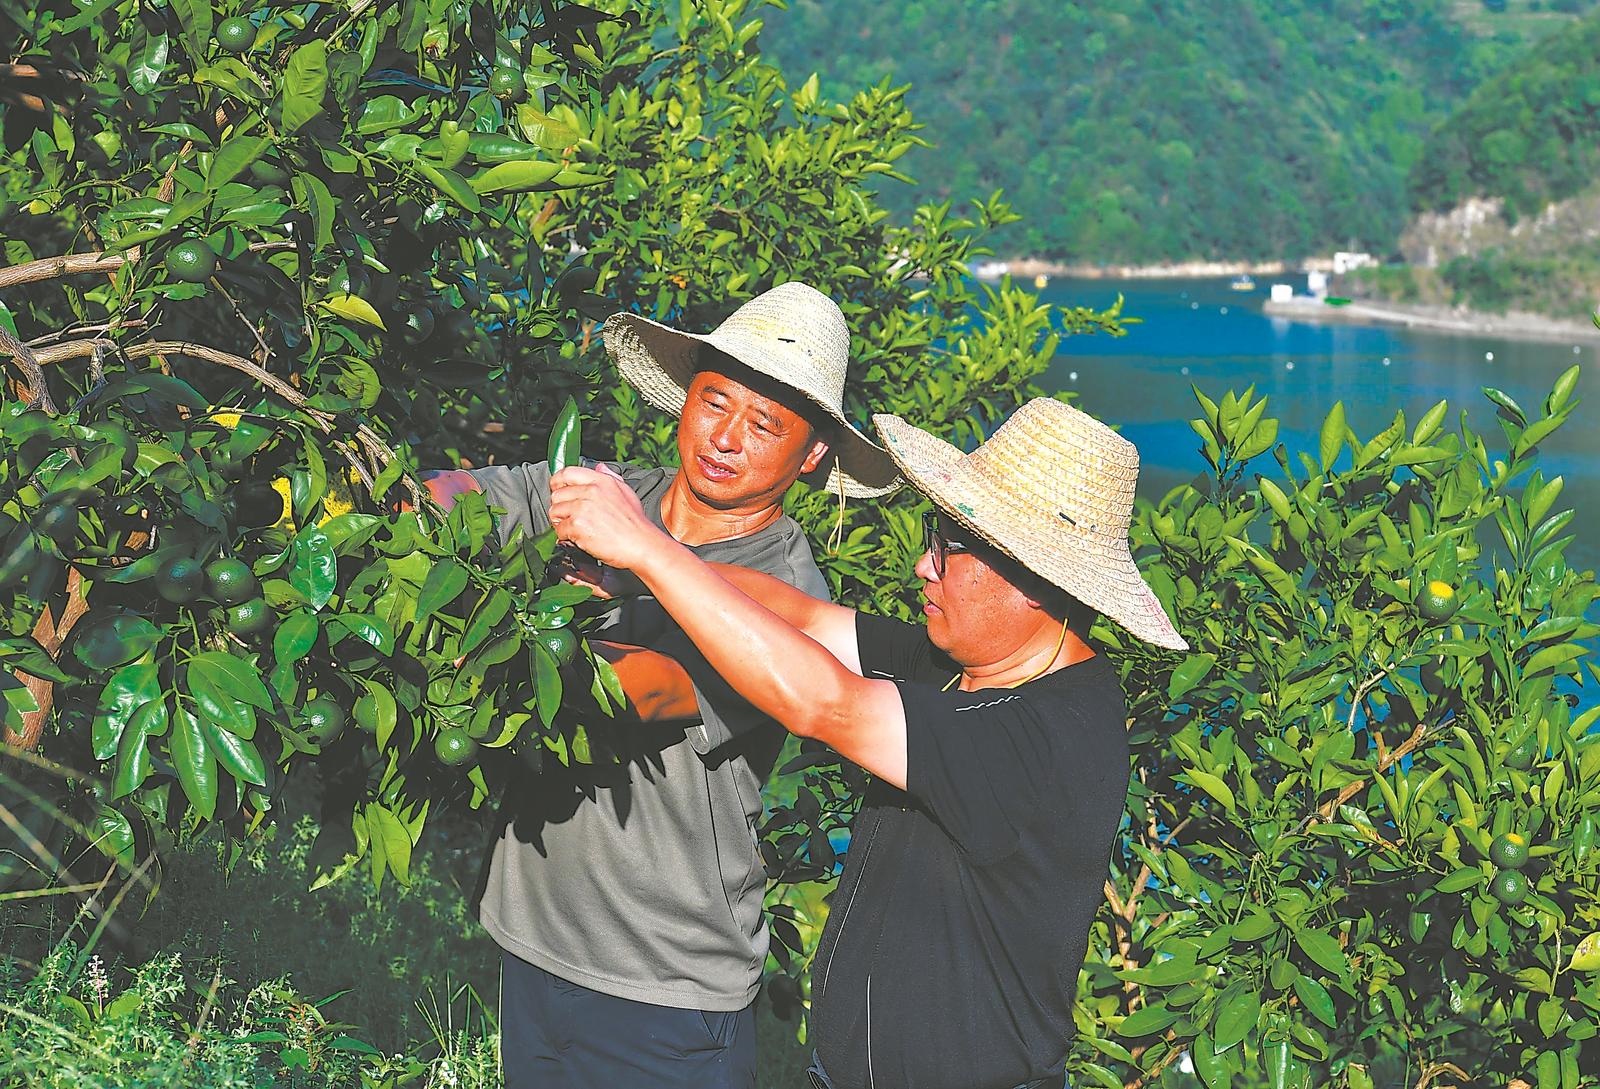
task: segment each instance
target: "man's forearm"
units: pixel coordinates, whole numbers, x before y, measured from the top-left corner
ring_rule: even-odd
[[[811,614],[813,609],[798,598],[829,609],[837,609],[768,576],[748,577],[757,573],[708,565],[680,544],[664,542],[659,554],[636,572],[721,676],[751,704],[795,732],[813,734],[817,714],[843,699],[841,689],[862,681],[827,648],[786,620],[782,613]],[[742,591],[733,580],[751,585],[761,602]],[[764,605],[770,593],[775,609]]]
[[[853,610],[816,598],[792,585],[766,573],[734,565],[711,563],[713,570],[743,594],[822,645],[830,654],[852,672],[859,675],[861,671]]]
[[[684,722],[698,719],[701,714],[693,683],[686,670],[673,658],[650,649],[599,640],[590,640],[590,646],[596,654],[611,664],[627,697],[632,717],[641,722]]]

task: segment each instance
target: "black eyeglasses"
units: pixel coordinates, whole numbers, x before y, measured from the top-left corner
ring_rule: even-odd
[[[923,515],[923,528],[926,545],[931,557],[936,576],[941,580],[945,577],[947,557],[955,553],[969,553],[973,551],[972,546],[958,540],[953,540],[944,534],[940,526],[940,516],[935,512],[930,511]]]

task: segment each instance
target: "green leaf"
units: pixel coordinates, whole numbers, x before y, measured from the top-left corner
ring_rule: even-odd
[[[1339,400],[1333,407],[1325,419],[1321,429],[1319,443],[1319,463],[1324,472],[1331,468],[1337,458],[1340,448],[1344,441],[1347,427],[1343,403]]]
[[[190,694],[194,697],[201,718],[223,726],[239,736],[248,739],[254,736],[256,725],[255,714],[251,706],[237,699],[222,689],[210,675],[202,671],[189,673],[187,678]]]
[[[560,706],[562,691],[562,683],[558,665],[551,654],[542,645],[534,644],[530,649],[533,659],[535,677],[536,709],[545,726],[550,727]]]
[[[354,613],[334,613],[327,618],[330,628],[335,626],[341,627],[383,653],[389,653],[393,648],[393,634],[387,621],[372,614]]]
[[[168,743],[169,757],[176,771],[181,788],[191,805],[202,818],[209,820],[214,818],[218,787],[217,760],[207,746],[198,720],[180,704],[173,713],[171,736]]]
[[[314,40],[297,48],[290,57],[284,73],[283,85],[282,130],[287,133],[293,133],[321,114],[328,81],[327,46],[323,40]]]
[[[337,561],[330,540],[319,527],[311,526],[299,531],[291,546],[291,566],[288,581],[308,602],[313,611],[320,611],[330,601],[337,584]]]
[[[311,174],[300,173],[295,175],[291,184],[297,201],[305,206],[312,220],[314,238],[318,247],[326,247],[332,244],[332,233],[335,216],[335,203],[331,191],[322,180]]]
[[[132,826],[126,817],[116,809],[102,805],[89,825],[93,846],[109,855],[116,857],[125,866],[132,867],[135,860],[135,840]]]
[[[1216,665],[1216,656],[1212,654],[1190,654],[1173,671],[1168,684],[1168,698],[1175,701],[1204,680]]]
[[[1261,1011],[1260,997],[1256,992],[1236,983],[1224,996],[1220,1003],[1213,1029],[1214,1045],[1217,1052],[1224,1052],[1240,1042],[1255,1028]]]
[[[369,830],[375,832],[380,841],[388,865],[402,885],[409,885],[409,862],[413,845],[405,825],[391,810],[380,804],[374,804],[367,808],[367,821]]]
[[[178,14],[185,42],[192,57],[198,62],[205,59],[213,29],[213,10],[210,0],[170,0],[171,8]]]
[[[508,191],[527,191],[550,181],[562,171],[561,164],[531,160],[521,160],[502,163],[479,172],[470,179],[469,186],[473,192],[482,195]]]
[[[512,604],[511,596],[503,589],[496,587],[487,596],[465,631],[460,646],[460,653],[464,655],[472,652],[491,634],[493,627],[503,619]]]
[[[387,330],[382,317],[372,305],[360,296],[349,294],[336,294],[316,304],[339,317]]]
[[[241,702],[270,712],[273,708],[272,698],[256,666],[225,652],[219,651],[205,651],[190,660],[189,669],[191,681],[198,673],[217,691],[228,695]]]
[[[262,135],[239,137],[226,141],[214,157],[206,178],[205,187],[208,192],[215,192],[238,176],[260,157],[272,144],[271,137]]]
[[[148,744],[148,736],[167,732],[167,708],[164,700],[158,698],[142,704],[134,714],[123,734],[119,746],[116,765],[111,784],[111,800],[117,800],[130,794],[141,786],[151,773],[152,765]]]
[[[135,711],[146,703],[160,697],[160,690],[157,666],[151,656],[147,655],[140,660],[122,667],[111,676],[101,691],[91,729],[91,748],[96,760],[109,760],[116,756],[124,733]]]
[[[1118,1034],[1127,1037],[1137,1037],[1149,1035],[1164,1029],[1174,1023],[1179,1017],[1178,1012],[1170,1009],[1163,1003],[1158,1002],[1135,1011],[1120,1022],[1117,1028]]]
[[[397,722],[397,706],[393,695],[383,684],[370,678],[362,677],[361,681],[366,690],[365,694],[357,699],[354,710],[354,717],[362,728],[375,734],[376,743],[380,751],[387,748],[389,739]]]
[[[455,600],[466,587],[469,580],[468,571],[455,558],[448,558],[432,566],[419,593],[417,601],[416,622],[420,624],[444,606]]]
[[[1348,963],[1344,953],[1336,939],[1322,932],[1313,930],[1299,930],[1294,935],[1295,941],[1305,955],[1325,970],[1342,978],[1348,971]]]
[[[1300,973],[1294,980],[1293,987],[1303,1006],[1316,1018],[1329,1027],[1335,1027],[1335,1009],[1333,999],[1325,987],[1319,981]]]
[[[418,171],[441,192],[470,213],[481,212],[482,204],[478,194],[474,191],[462,176],[450,170],[437,167],[419,158],[413,164]]]
[[[266,786],[265,763],[261,755],[252,742],[233,733],[207,717],[203,715],[198,717],[198,722],[207,745],[223,768],[236,778],[252,785]]]
[[[128,66],[129,85],[139,94],[149,95],[159,84],[168,62],[169,42],[166,34],[151,35],[146,31],[142,20],[135,18],[130,20],[132,28]]]
[[[314,646],[319,630],[319,624],[316,616],[308,610],[299,609],[285,617],[274,633],[273,645],[274,657],[281,666],[302,659]]]
[[[1477,867],[1462,867],[1451,872],[1434,885],[1435,890],[1442,893],[1457,893],[1476,886],[1483,881],[1483,873]]]
[[[1231,812],[1236,809],[1236,799],[1230,787],[1219,776],[1195,769],[1188,769],[1182,776],[1211,796]]]

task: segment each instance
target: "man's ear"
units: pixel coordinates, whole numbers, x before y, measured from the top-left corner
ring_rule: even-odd
[[[824,439],[818,438],[813,443],[801,467],[801,475],[809,474],[818,468],[830,451],[830,444]]]

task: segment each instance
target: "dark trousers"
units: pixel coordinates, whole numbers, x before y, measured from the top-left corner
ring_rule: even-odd
[[[500,1023],[502,1065],[507,1089],[756,1089],[754,1005],[735,1012],[706,1012],[654,1005],[606,995],[567,981],[503,952]]]
[[[806,1072],[811,1089],[837,1089],[828,1076],[817,1053],[813,1050],[811,1063]],[[1054,1089],[1059,1084],[1062,1089],[1071,1089],[1070,1082],[1063,1077],[1058,1081],[1058,1075],[1053,1076],[1020,1085],[1014,1089]]]

